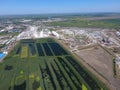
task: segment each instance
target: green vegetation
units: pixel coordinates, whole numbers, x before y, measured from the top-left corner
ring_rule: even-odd
[[[6,45],[4,44],[0,44],[0,49],[4,47]]]
[[[82,90],[89,90],[87,88],[83,83],[82,86]]]
[[[8,36],[12,35],[10,36],[16,36],[20,33],[19,32],[15,32],[11,33],[7,31],[3,31],[5,32],[1,32],[0,35],[1,36],[10,35]]]
[[[76,61],[74,57],[71,54],[71,53],[61,46],[56,40],[49,38],[42,38],[44,39],[39,39],[35,40],[31,39],[25,40],[21,40],[21,41],[18,46],[17,44],[11,53],[6,57],[4,61],[0,63],[0,90],[107,90],[103,84],[84,67]],[[34,51],[36,52],[34,58],[31,53]],[[49,48],[47,52],[45,48]],[[29,44],[32,47],[30,48],[29,49]],[[19,53],[17,53],[17,51],[21,52]],[[33,48],[35,49],[30,49]],[[18,50],[19,49],[20,49],[22,50]],[[43,52],[38,52],[41,51]],[[7,66],[7,70],[6,68]]]
[[[28,46],[23,46],[22,49],[21,54],[21,58],[27,58],[28,56]]]
[[[46,23],[49,25],[55,26],[68,27],[74,27],[87,28],[85,27],[90,28],[113,28],[117,29],[120,28],[120,24],[119,26],[120,22],[120,19],[111,19],[99,20],[95,19],[97,20],[91,20],[88,18],[75,18],[68,20],[64,21],[54,22]]]

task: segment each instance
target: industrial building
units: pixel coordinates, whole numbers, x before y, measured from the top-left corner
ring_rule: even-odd
[[[116,76],[119,77],[120,77],[120,57],[118,55],[115,59],[115,66]]]

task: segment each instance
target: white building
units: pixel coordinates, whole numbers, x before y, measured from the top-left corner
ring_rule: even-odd
[[[119,78],[120,76],[120,56],[116,56],[115,60],[115,64],[116,74]]]
[[[116,33],[117,36],[120,36],[120,32],[118,30]]]
[[[52,31],[52,35],[53,33],[57,39],[58,38],[60,37],[58,33],[54,31]]]

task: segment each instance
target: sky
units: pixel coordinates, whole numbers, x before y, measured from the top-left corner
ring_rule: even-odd
[[[101,12],[120,12],[120,0],[0,0],[0,15],[4,15],[19,14],[41,14],[58,13],[84,13]]]

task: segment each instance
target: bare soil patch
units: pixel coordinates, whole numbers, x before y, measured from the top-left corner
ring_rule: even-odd
[[[97,46],[89,47],[78,51],[80,52],[77,52],[77,55],[82,58],[84,62],[91,66],[97,73],[100,73],[98,74],[105,78],[113,89],[114,90],[120,90],[120,79],[115,78],[114,76],[113,67],[113,63],[112,58],[113,60],[112,54],[111,56],[108,52],[98,45]]]

